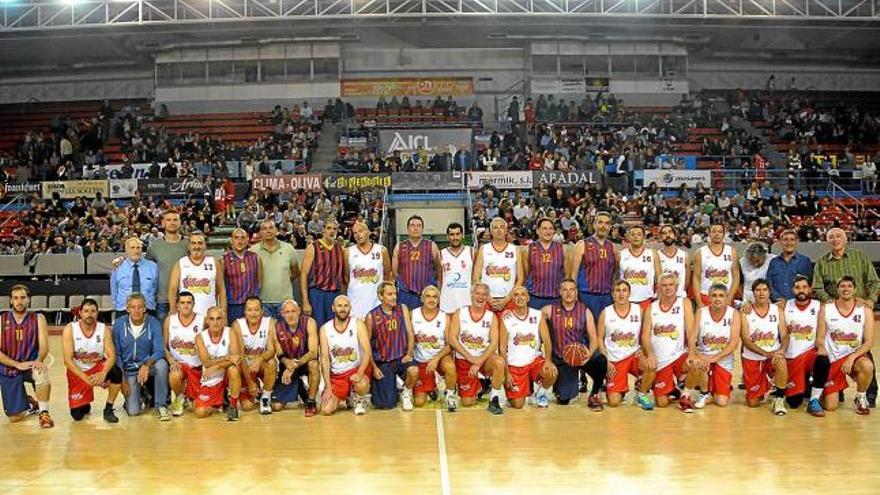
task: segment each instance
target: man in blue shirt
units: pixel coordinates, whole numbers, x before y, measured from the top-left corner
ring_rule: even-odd
[[[767,278],[771,285],[771,298],[773,302],[783,301],[795,298],[792,289],[796,275],[803,275],[812,281],[813,273],[813,265],[811,260],[806,256],[797,252],[798,238],[797,233],[793,230],[785,230],[781,236],[782,253],[770,261],[767,274]]]
[[[125,410],[131,417],[143,412],[145,405],[142,399],[145,387],[149,378],[153,377],[153,401],[160,421],[167,421],[172,418],[166,406],[168,394],[168,364],[164,358],[165,352],[162,324],[154,317],[146,314],[146,306],[144,296],[134,292],[128,297],[127,306],[128,313],[115,321],[113,327],[113,339],[117,353],[117,365],[123,372],[122,390],[125,397]]]
[[[117,319],[125,315],[128,297],[134,293],[142,294],[145,300],[147,310],[152,314],[155,314],[156,306],[156,298],[158,286],[158,265],[154,262],[143,257],[143,247],[141,241],[136,237],[131,237],[125,241],[126,258],[115,271],[111,272],[110,283],[111,294]]]

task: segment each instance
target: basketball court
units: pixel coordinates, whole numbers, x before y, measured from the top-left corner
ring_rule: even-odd
[[[482,406],[451,413],[431,408],[412,412],[371,410],[360,418],[345,410],[331,417],[304,418],[301,407],[266,416],[244,412],[239,423],[227,423],[222,415],[198,421],[190,413],[163,424],[152,413],[131,419],[117,408],[121,423],[108,425],[99,417],[105,394],[98,390],[94,413],[76,425],[67,413],[65,376],[60,360],[60,338],[52,336],[52,353],[57,358],[52,368],[54,429],[41,432],[34,417],[21,424],[2,424],[2,436],[7,454],[0,470],[0,490],[5,494],[62,493],[66,495],[105,493],[264,493],[308,487],[314,493],[412,493],[435,494],[525,493],[697,493],[876,493],[880,492],[880,475],[875,462],[880,443],[877,413],[862,418],[851,411],[851,388],[845,407],[822,418],[812,418],[804,410],[790,411],[787,417],[774,417],[767,407],[749,410],[740,393],[728,409],[711,407],[688,416],[674,408],[646,412],[631,404],[597,413],[587,410],[584,396],[567,407],[507,409],[502,416],[491,416]]]

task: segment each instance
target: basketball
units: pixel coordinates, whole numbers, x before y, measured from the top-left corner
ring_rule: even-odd
[[[584,365],[589,357],[589,351],[588,347],[580,343],[573,343],[565,346],[563,353],[563,361],[568,365],[574,367],[580,367]]]

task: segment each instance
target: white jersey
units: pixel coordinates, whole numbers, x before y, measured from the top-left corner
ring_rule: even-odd
[[[327,322],[322,326],[322,330],[326,335],[329,352],[331,374],[338,375],[359,367],[362,359],[360,344],[358,339],[357,322],[356,318],[350,317],[346,326],[340,331],[336,329],[335,322],[335,318]]]
[[[446,313],[441,310],[431,319],[427,319],[423,313],[423,307],[414,309],[411,313],[412,326],[414,335],[414,358],[417,363],[425,363],[432,359],[443,350],[446,345],[446,332],[448,317]]]
[[[711,314],[709,305],[700,308],[699,318],[700,320],[697,337],[697,349],[700,354],[710,356],[721,353],[731,340],[731,332],[733,320],[736,316],[733,308],[727,307],[725,312],[719,320],[715,320]],[[733,371],[733,353],[718,361],[719,365],[731,372]]]
[[[776,256],[772,254],[766,254],[765,261],[760,267],[753,267],[746,257],[740,258],[740,265],[742,276],[743,301],[750,302],[754,302],[754,297],[752,289],[752,284],[755,280],[762,279],[766,279],[770,261]]]
[[[746,317],[749,327],[748,331],[750,340],[761,349],[768,352],[772,352],[778,350],[781,346],[779,327],[780,319],[780,312],[778,306],[771,303],[766,313],[762,316],[758,314],[757,308],[753,306],[751,311]],[[742,358],[758,361],[766,360],[766,357],[760,355],[743,346]]]
[[[349,280],[347,294],[351,301],[351,314],[363,320],[371,310],[380,304],[377,293],[378,287],[384,279],[384,272],[383,247],[379,244],[374,243],[370,249],[365,253],[355,244],[347,247],[348,273]]]
[[[525,318],[521,318],[513,311],[506,311],[502,317],[507,335],[507,362],[510,366],[523,367],[531,364],[537,358],[543,355],[541,338],[539,329],[542,316],[540,310],[529,308]]]
[[[642,253],[637,256],[632,253],[630,249],[623,249],[620,254],[619,269],[620,277],[629,283],[631,290],[630,301],[638,303],[655,297],[655,282],[656,274],[654,262],[655,258],[654,251],[649,249],[643,249]]]
[[[624,315],[618,314],[613,304],[608,306],[603,310],[604,332],[604,344],[608,353],[607,359],[612,362],[622,361],[632,355],[639,350],[640,335],[642,324],[642,317],[639,304],[630,303],[630,307]]]
[[[658,256],[660,263],[662,273],[669,272],[676,274],[678,277],[678,286],[677,297],[683,298],[687,296],[686,285],[688,282],[686,279],[688,258],[687,252],[680,248],[677,248],[675,253],[671,256],[667,256],[662,250],[658,250]]]
[[[195,264],[191,260],[187,255],[179,260],[179,275],[178,291],[187,291],[192,293],[194,297],[194,312],[205,315],[209,309],[217,305],[216,283],[217,277],[217,266],[213,256],[206,256],[200,264]]]
[[[452,313],[461,308],[467,306],[471,303],[471,289],[474,260],[473,248],[465,245],[458,255],[452,254],[448,247],[441,250],[442,287],[440,287],[440,310],[446,313]]]
[[[657,370],[662,369],[676,361],[679,357],[687,352],[685,339],[686,335],[684,303],[685,299],[677,298],[673,304],[664,310],[659,299],[653,302],[650,308],[651,314],[651,344],[657,363]]]
[[[482,270],[480,274],[480,281],[488,285],[491,298],[499,298],[508,296],[516,283],[517,269],[517,246],[510,243],[501,251],[496,250],[491,242],[481,246],[482,258]]]
[[[246,318],[236,319],[242,336],[243,344],[242,354],[245,359],[252,360],[267,351],[269,339],[271,317],[262,317],[256,330],[252,331],[249,326]]]
[[[203,322],[203,315],[195,313],[189,325],[184,325],[180,320],[179,313],[169,314],[168,343],[169,351],[172,357],[179,362],[191,367],[197,367],[201,366],[201,362],[197,350],[195,342],[196,335],[204,329]]]
[[[866,308],[855,306],[848,315],[843,315],[838,308],[836,302],[831,302],[824,305],[825,312],[824,317],[826,328],[825,344],[830,362],[834,362],[844,358],[855,352],[864,341],[865,314]]]
[[[215,342],[212,338],[208,329],[201,331],[202,340],[207,352],[211,359],[216,359],[228,356],[230,352],[231,338],[231,329],[225,326],[219,340]],[[221,383],[225,376],[225,370],[220,370],[210,375],[203,372],[200,385],[207,387],[212,387]]]
[[[460,309],[458,313],[459,329],[458,341],[466,349],[468,353],[475,357],[481,356],[489,346],[490,342],[490,334],[494,313],[486,309],[481,318],[474,320],[471,314],[470,305]],[[456,351],[456,358],[461,359],[465,359],[465,357]]]
[[[700,289],[701,294],[709,294],[710,287],[715,284],[724,284],[729,291],[733,282],[733,273],[735,260],[733,259],[732,248],[728,245],[724,245],[721,253],[716,256],[707,244],[700,248],[698,252],[701,258]]]
[[[785,358],[792,359],[810,350],[815,349],[815,343],[818,326],[818,315],[822,304],[816,300],[811,300],[807,306],[803,309],[799,308],[796,300],[788,300],[785,306],[784,315],[789,337],[789,342],[786,351]]]
[[[94,330],[91,336],[86,336],[82,329],[80,321],[71,322],[73,342],[73,363],[82,371],[88,371],[98,363],[106,359],[104,348],[106,327],[104,323],[97,322]]]

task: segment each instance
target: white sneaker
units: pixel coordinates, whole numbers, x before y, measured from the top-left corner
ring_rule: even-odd
[[[550,403],[550,399],[549,398],[546,394],[542,393],[537,397],[536,403],[535,405],[540,408],[546,408],[548,407]]]
[[[446,394],[446,407],[449,412],[455,412],[458,407],[458,402],[456,396],[453,394]]]
[[[172,401],[171,408],[171,414],[176,417],[178,417],[182,415],[184,411],[184,397],[181,393],[180,395],[176,395]]]
[[[158,408],[157,412],[159,420],[164,422],[169,421],[173,418],[172,417],[167,408],[163,406]]]
[[[359,398],[354,400],[354,415],[358,416],[366,414],[366,402],[362,399]]]
[[[783,416],[787,414],[787,409],[785,403],[785,399],[778,397],[773,400],[773,413],[778,416]]]
[[[701,393],[697,398],[694,403],[694,407],[697,409],[703,409],[711,399],[713,395],[706,393]]]
[[[401,393],[401,403],[403,411],[411,411],[414,407],[413,403],[412,392],[410,389],[404,388]]]
[[[272,413],[272,410],[269,398],[261,397],[259,401],[259,411],[261,415],[268,415]]]

